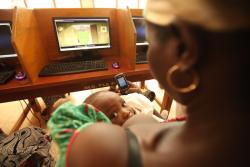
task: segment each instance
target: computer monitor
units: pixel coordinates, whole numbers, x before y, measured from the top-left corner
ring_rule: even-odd
[[[109,23],[109,18],[54,18],[54,22],[56,33],[56,37],[58,41],[59,49],[61,51],[70,51],[87,50],[96,49],[111,48],[110,32]]]
[[[17,55],[12,45],[11,40],[11,23],[9,22],[0,22],[0,59],[10,58],[13,57],[17,57]]]
[[[146,32],[145,25],[145,21],[143,17],[132,17],[136,30],[137,34],[136,44],[137,46],[140,45],[148,45],[148,43],[146,39],[146,34],[145,36]]]

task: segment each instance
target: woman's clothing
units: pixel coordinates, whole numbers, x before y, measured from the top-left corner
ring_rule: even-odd
[[[140,151],[140,148],[139,143],[135,135],[129,130],[125,131],[127,132],[128,146],[128,167],[143,167],[142,162]]]
[[[143,95],[139,93],[131,93],[129,94],[120,96],[126,103],[127,104],[135,110],[136,114],[143,114],[152,116],[154,120],[156,120],[158,122],[163,122],[164,120],[155,115],[154,114],[154,106],[152,102],[146,97]]]
[[[38,127],[26,127],[11,134],[7,136],[4,135],[0,141],[0,166],[4,166],[9,167],[14,166],[18,167],[25,164],[27,161],[35,163],[38,167],[44,166],[47,167],[51,167],[55,166],[55,162],[49,151],[50,149],[51,144],[51,140],[44,130]]]

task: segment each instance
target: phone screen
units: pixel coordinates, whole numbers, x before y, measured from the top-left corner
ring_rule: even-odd
[[[124,77],[121,77],[117,79],[119,86],[121,89],[127,88],[127,83]]]

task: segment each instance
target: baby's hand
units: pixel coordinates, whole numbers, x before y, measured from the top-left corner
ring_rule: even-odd
[[[66,102],[71,101],[72,101],[72,98],[69,96],[65,97],[67,98],[61,98],[56,101],[53,105],[52,107],[52,111],[56,110],[59,106]]]

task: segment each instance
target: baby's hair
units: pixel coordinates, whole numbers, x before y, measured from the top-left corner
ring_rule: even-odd
[[[105,99],[107,95],[111,93],[112,94],[117,94],[111,91],[105,90],[103,91],[99,91],[94,93],[90,95],[85,99],[84,103],[90,104],[96,108],[97,109],[101,111],[105,114],[108,112],[107,107],[106,108],[107,104],[106,103],[102,103],[102,101],[100,102],[101,99]]]
[[[99,91],[92,94],[87,97],[84,101],[84,103],[93,104],[95,102],[96,98],[97,97],[101,94],[103,93],[110,92],[105,90],[103,91]]]

